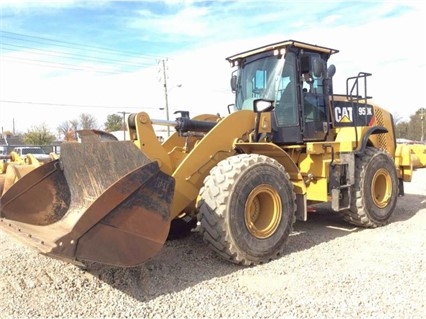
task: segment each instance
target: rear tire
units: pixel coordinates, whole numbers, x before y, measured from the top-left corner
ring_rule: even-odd
[[[224,160],[211,170],[210,175],[205,178],[204,187],[200,190],[199,210],[200,232],[210,247],[220,255],[236,264],[251,265],[267,262],[282,254],[287,240],[295,220],[295,195],[292,184],[282,165],[268,157],[255,154],[241,154]]]
[[[398,196],[398,178],[394,162],[388,154],[375,148],[367,147],[364,153],[356,156],[355,161],[355,183],[353,187],[351,196],[352,200],[350,209],[342,211],[345,220],[354,225],[373,228],[387,224],[395,208]]]

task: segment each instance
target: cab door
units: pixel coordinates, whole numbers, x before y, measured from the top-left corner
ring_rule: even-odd
[[[303,144],[302,126],[300,114],[300,82],[299,84],[300,78],[297,71],[297,61],[296,52],[289,51],[286,55],[283,71],[276,80],[278,87],[274,111],[273,112],[273,142],[280,145],[289,144]]]
[[[303,127],[303,140],[308,141],[325,140],[329,128],[328,117],[328,106],[327,108],[328,99],[326,83],[326,63],[320,56],[318,53],[310,53],[301,57],[301,99],[300,97],[301,104]]]

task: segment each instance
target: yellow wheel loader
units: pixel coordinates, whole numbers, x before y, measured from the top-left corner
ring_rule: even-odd
[[[237,264],[253,265],[270,261],[284,253],[286,242],[296,219],[306,221],[309,205],[326,202],[348,222],[361,227],[378,227],[386,224],[393,214],[398,196],[403,194],[403,182],[411,181],[412,167],[410,155],[403,151],[396,152],[396,143],[392,115],[374,103],[367,93],[367,79],[370,74],[364,72],[347,79],[345,94],[333,93],[332,78],[336,69],[333,65],[327,66],[327,60],[338,50],[292,40],[288,40],[241,53],[227,58],[233,68],[230,85],[235,95],[235,104],[228,106],[228,116],[204,114],[191,118],[186,111],[179,112],[175,121],[154,120],[145,112],[130,114],[126,124],[131,141],[118,141],[101,132],[84,131],[81,143],[63,143],[60,158],[39,167],[17,181],[1,197],[0,226],[46,255],[75,263],[89,261],[127,267],[139,265],[159,252],[168,237],[186,233],[198,222],[198,230],[211,248],[226,259]],[[172,125],[176,131],[166,140],[159,143],[153,125]]]
[[[397,153],[410,153],[411,155],[411,162],[414,169],[425,167],[426,167],[426,144],[418,143],[413,142],[412,144],[408,144],[400,143],[397,144]]]
[[[34,155],[29,153],[21,157],[17,151],[11,151],[9,155],[3,155],[0,163],[0,196],[4,193],[15,183],[21,178],[25,175],[30,172],[44,163],[44,162],[38,160]]]

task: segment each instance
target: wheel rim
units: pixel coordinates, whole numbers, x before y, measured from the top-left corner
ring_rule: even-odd
[[[267,238],[274,234],[281,220],[281,207],[282,209],[281,199],[278,192],[269,185],[261,184],[251,191],[246,202],[245,211],[245,223],[250,234],[257,238],[262,239]]]
[[[384,169],[379,169],[374,175],[373,177],[371,191],[372,198],[374,202],[377,207],[382,208],[386,207],[390,201],[392,193],[392,186],[391,177],[388,171]]]

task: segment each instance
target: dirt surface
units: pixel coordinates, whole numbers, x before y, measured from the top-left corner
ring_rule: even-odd
[[[426,169],[419,169],[414,174],[413,183],[405,183],[406,196],[399,198],[395,213],[388,225],[375,229],[364,229],[348,225],[326,205],[319,205],[316,213],[310,214],[308,222],[297,222],[289,240],[285,255],[267,264],[253,267],[237,266],[223,260],[210,251],[197,232],[184,239],[168,242],[159,255],[137,268],[125,269],[95,265],[88,271],[41,255],[0,231],[0,318],[43,317],[91,317],[196,318],[200,317],[215,318],[276,318],[281,317],[316,318],[426,318]]]

